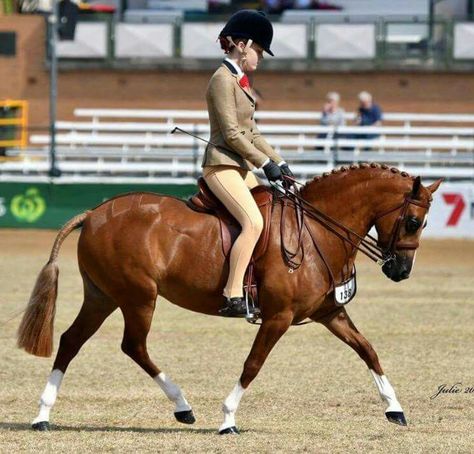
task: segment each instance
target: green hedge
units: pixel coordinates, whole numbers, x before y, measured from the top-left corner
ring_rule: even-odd
[[[19,228],[50,228],[57,229],[75,215],[93,207],[116,195],[136,191],[148,191],[176,196],[185,199],[196,192],[197,186],[190,184],[181,185],[161,184],[137,184],[133,185],[123,184],[64,184],[42,183],[0,183],[0,227]]]

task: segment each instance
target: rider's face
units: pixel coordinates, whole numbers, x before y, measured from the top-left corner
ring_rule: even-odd
[[[253,44],[247,49],[246,59],[243,63],[243,68],[244,72],[252,72],[256,70],[260,61],[264,58],[263,55],[263,48],[259,45],[255,43],[251,43]]]

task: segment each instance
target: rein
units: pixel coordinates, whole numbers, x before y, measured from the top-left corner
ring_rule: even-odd
[[[395,258],[396,249],[414,249],[418,248],[418,243],[403,243],[398,240],[403,220],[411,204],[428,209],[429,205],[405,195],[402,203],[382,213],[376,217],[376,221],[395,211],[401,210],[392,229],[388,243],[386,247],[379,246],[379,241],[369,233],[364,237],[345,225],[319,210],[300,196],[296,183],[303,185],[292,177],[284,176],[286,185],[273,184],[272,186],[294,203],[298,222],[298,247],[295,253],[290,252],[283,246],[284,256],[291,270],[297,269],[303,261],[304,251],[301,247],[302,243],[302,230],[304,225],[304,214],[316,221],[336,236],[364,254],[370,259],[381,266]],[[299,249],[303,250],[300,262],[294,261]],[[314,244],[322,258],[326,262],[315,242],[312,238]],[[282,215],[282,221],[284,208],[286,203],[283,198]],[[282,239],[283,237],[284,223],[281,223]],[[289,188],[293,184],[293,191]],[[351,236],[356,237],[355,241]],[[342,234],[338,229],[342,230]]]

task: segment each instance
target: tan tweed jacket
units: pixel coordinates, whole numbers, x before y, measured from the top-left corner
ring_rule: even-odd
[[[254,120],[255,100],[251,93],[250,89],[241,87],[238,81],[238,75],[234,73],[223,63],[215,72],[211,78],[208,85],[206,95],[211,132],[210,141],[218,146],[222,146],[233,151],[227,151],[208,144],[205,151],[201,167],[219,165],[223,164],[237,166],[250,171],[255,167],[260,167],[269,157],[277,163],[283,160],[273,149],[261,135]]]

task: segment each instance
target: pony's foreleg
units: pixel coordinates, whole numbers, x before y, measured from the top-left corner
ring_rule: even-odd
[[[280,338],[287,330],[291,324],[292,318],[292,314],[279,314],[271,319],[263,321],[255,339],[250,353],[245,362],[242,374],[238,382],[225,400],[223,406],[224,420],[219,429],[219,434],[238,434],[239,432],[235,424],[235,415],[242,397],[252,380],[256,377],[269,353]]]
[[[388,406],[385,412],[386,416],[389,421],[402,425],[407,425],[406,420],[401,406],[397,398],[394,390],[387,378],[384,374],[379,362],[378,356],[372,346],[363,335],[359,332],[346,312],[345,308],[344,307],[328,320],[316,320],[326,326],[330,331],[344,342],[354,349],[367,365],[373,377],[378,390],[382,399],[386,402]]]

